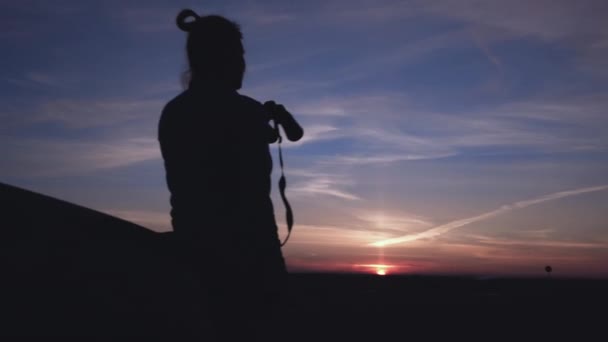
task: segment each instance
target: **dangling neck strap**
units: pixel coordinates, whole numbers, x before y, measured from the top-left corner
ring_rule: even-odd
[[[283,247],[287,242],[291,234],[294,222],[292,209],[287,198],[285,194],[286,186],[286,179],[284,173],[284,164],[282,155],[282,151],[281,147],[282,137],[279,130],[278,125],[276,120],[274,120],[274,127],[278,140],[277,139],[278,144],[279,160],[281,170],[281,174],[279,182],[279,187],[280,195],[286,211],[286,221],[287,225],[288,233],[285,239],[281,244]]]

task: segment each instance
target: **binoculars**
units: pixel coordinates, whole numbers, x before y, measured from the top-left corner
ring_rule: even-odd
[[[268,101],[263,104],[265,109],[269,116],[269,119],[274,121],[275,130],[278,130],[278,125],[281,125],[285,133],[287,138],[291,141],[297,141],[301,139],[303,135],[303,130],[301,127],[293,117],[286,109],[283,105],[277,104],[273,101]],[[277,131],[277,136],[280,134]]]

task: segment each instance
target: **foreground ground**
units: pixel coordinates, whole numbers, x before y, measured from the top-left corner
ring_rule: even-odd
[[[528,279],[478,280],[466,278],[422,277],[389,277],[321,274],[291,274],[290,291],[274,325],[284,341],[373,341],[416,338],[491,339],[505,337],[527,340],[538,337],[543,339],[568,336],[580,340],[603,339],[608,298],[606,292],[608,282],[596,280],[532,280]],[[1,332],[10,335],[64,335],[98,337],[110,339],[119,336],[145,336],[189,340],[188,335],[205,336],[204,323],[201,317],[204,308],[197,305],[200,299],[191,291],[176,291],[169,279],[162,285],[168,290],[173,287],[172,292],[158,292],[158,285],[137,289],[110,281],[105,284],[91,285],[90,291],[67,292],[59,289],[41,291],[35,285],[28,291],[22,288],[20,303],[14,303],[10,312],[4,311],[6,325]],[[98,290],[95,286],[107,286],[106,290]]]
[[[529,341],[534,335],[545,339],[551,337],[565,337],[568,333],[580,340],[584,336],[594,336],[606,326],[605,314],[608,303],[608,281],[539,279],[508,279],[478,280],[471,278],[437,277],[393,277],[330,275],[293,275],[291,302],[292,319],[288,325],[290,331],[299,331],[303,340],[313,340],[325,337],[340,337],[344,340],[356,341],[390,340],[395,337],[406,340],[410,337],[463,339],[478,338],[489,340],[506,337]],[[313,329],[303,329],[307,326]]]

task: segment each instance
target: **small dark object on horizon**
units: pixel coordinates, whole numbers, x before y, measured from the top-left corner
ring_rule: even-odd
[[[549,277],[552,271],[552,267],[548,265],[545,267],[545,271],[548,273]]]

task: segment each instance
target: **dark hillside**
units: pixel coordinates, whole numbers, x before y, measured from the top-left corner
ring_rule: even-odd
[[[193,291],[194,282],[176,260],[171,247],[170,234],[160,234],[126,221],[66,202],[0,183],[0,197],[2,205],[2,217],[0,246],[2,278],[2,326],[0,333],[63,334],[132,334],[169,332],[177,324],[185,324],[192,312],[198,291]]]

